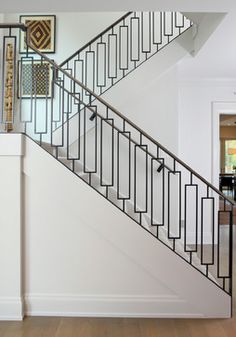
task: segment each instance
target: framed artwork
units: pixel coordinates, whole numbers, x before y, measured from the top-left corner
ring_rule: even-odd
[[[18,61],[18,90],[17,92],[18,98],[51,98],[53,93],[52,92],[52,69],[50,64],[46,61],[36,60],[32,58],[23,58]]]
[[[36,48],[43,53],[55,53],[55,47],[56,25],[56,16],[54,15],[36,16],[38,15],[20,15],[20,22],[24,24],[29,27],[30,31],[30,40],[32,45]],[[25,40],[26,33],[22,31],[20,33],[20,53],[26,53],[27,50]],[[29,49],[29,54],[34,52]]]

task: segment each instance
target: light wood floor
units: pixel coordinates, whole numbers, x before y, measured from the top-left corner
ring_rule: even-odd
[[[207,319],[145,319],[116,319],[110,318],[106,319],[94,318],[54,318],[28,317],[22,322],[0,322],[0,336],[3,337],[236,337],[236,318],[219,320]]]
[[[229,319],[128,319],[122,318],[114,319],[109,318],[105,319],[101,318],[66,318],[44,317],[26,317],[23,322],[0,322],[0,337],[236,337],[236,267],[234,270],[234,290],[233,313],[233,318]],[[236,226],[234,226],[234,261],[236,261]]]

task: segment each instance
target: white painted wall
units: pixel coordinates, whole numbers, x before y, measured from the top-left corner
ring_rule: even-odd
[[[235,44],[232,43],[236,26],[236,15],[232,10],[224,19],[194,59],[187,56],[179,62],[178,66],[179,92],[179,156],[206,178],[216,184],[216,180],[212,181],[212,172],[216,163],[212,161],[213,148],[217,145],[213,143],[212,137],[213,123],[212,111],[213,102],[230,102],[236,102],[235,92],[236,80],[236,63],[235,65],[236,51]]]
[[[212,102],[236,102],[235,89],[236,81],[224,80],[220,81],[212,80],[200,80],[198,81],[188,81],[179,83],[179,93],[180,97],[179,106],[179,157],[186,162],[204,177],[210,181],[212,180],[212,148],[215,144],[212,144]]]
[[[104,94],[102,97],[129,119],[140,127],[152,137],[165,146],[171,151],[178,153],[178,96],[176,63],[187,54],[187,48],[192,45],[189,39],[192,34],[190,30],[181,37],[172,42],[166,47],[147,61]]]
[[[53,14],[56,15],[56,54],[49,54],[49,57],[53,59],[56,63],[60,63],[93,38],[114,22],[124,14],[123,12],[69,12],[63,13],[55,11]],[[12,14],[4,14],[4,21],[8,23],[19,22],[19,17],[22,13],[16,13]]]
[[[22,285],[22,248],[21,244],[22,214],[22,172],[21,167],[23,151],[21,135],[6,135],[0,134],[0,202],[1,206],[0,219],[0,291],[0,319],[5,320],[11,319],[20,320],[23,316]]]
[[[230,297],[167,248],[93,190],[33,142],[26,138],[26,154],[23,167],[24,177],[24,222],[25,269],[24,286],[26,313],[33,315],[94,316],[132,316],[155,317],[227,317],[230,312]]]
[[[234,79],[236,76],[236,66],[235,62],[236,54],[236,45],[231,41],[234,41],[234,33],[236,29],[236,12],[230,12],[225,16],[220,24],[202,47],[198,54],[194,58],[187,56],[179,63],[179,75],[181,79],[200,79],[209,78],[217,80],[218,79]],[[199,29],[199,33],[196,38],[196,43],[199,44],[199,34],[201,39],[204,39],[203,28],[207,31],[206,23],[203,19],[203,27]],[[215,24],[214,22],[218,18],[213,16],[212,18],[213,22],[209,23],[210,26]]]

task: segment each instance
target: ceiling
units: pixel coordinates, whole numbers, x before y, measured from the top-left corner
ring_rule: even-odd
[[[1,1],[1,5],[0,9],[1,13],[32,12],[56,12],[63,11],[61,12],[80,11],[111,11],[148,10],[171,10],[182,11],[215,12],[219,11],[220,12],[236,11],[235,0],[182,0],[139,0],[65,0],[67,1],[51,0],[30,1],[28,0],[10,0],[6,1]]]

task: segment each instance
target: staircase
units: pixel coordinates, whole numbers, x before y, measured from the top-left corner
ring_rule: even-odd
[[[20,29],[27,32],[27,46],[37,54],[37,59],[27,54],[21,58],[20,67],[29,64],[35,69],[32,73],[32,86],[26,90],[24,79],[19,78],[19,99],[14,105],[19,112],[14,119],[12,113],[3,114],[1,122],[7,131],[13,125],[14,131],[21,132],[31,138],[74,174],[152,236],[207,279],[211,283],[225,293],[232,297],[232,214],[233,202],[186,164],[104,100],[100,95],[189,28],[191,24],[185,17],[178,13],[134,13],[127,14],[72,57],[60,66],[37,50],[30,44],[28,32],[25,25],[0,25],[8,31],[7,38],[15,40],[14,30]],[[37,95],[37,89],[40,84],[38,78],[43,77],[47,86],[43,99]],[[226,242],[222,238],[222,224],[227,225],[228,234]],[[138,36],[143,43],[140,48],[139,41],[133,39],[129,45],[128,36]],[[78,69],[80,74],[85,74],[80,79],[76,78]],[[104,62],[108,50],[109,62]],[[115,52],[111,53],[111,46],[116,46]],[[117,63],[117,52],[121,57]],[[129,46],[129,54],[124,46]],[[124,58],[128,54],[131,58]],[[86,69],[93,69],[92,73]]]
[[[60,66],[86,86],[92,90],[95,94],[100,95],[105,92],[114,85],[172,42],[192,27],[192,22],[185,16],[178,12],[129,12],[94,38],[89,42],[64,61]],[[81,96],[81,99],[86,102],[86,96]]]

